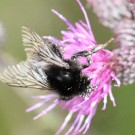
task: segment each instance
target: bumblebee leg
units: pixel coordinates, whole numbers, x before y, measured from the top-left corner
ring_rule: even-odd
[[[80,52],[73,54],[74,55],[70,58],[73,60],[77,60],[76,59],[81,56],[83,57],[87,57],[89,55],[88,51],[80,51]]]

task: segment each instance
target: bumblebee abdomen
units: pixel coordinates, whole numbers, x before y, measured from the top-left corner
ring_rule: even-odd
[[[68,69],[54,65],[50,66],[46,72],[47,76],[48,83],[49,83],[51,88],[54,89],[55,92],[59,94],[61,99],[63,100],[67,100],[70,99],[75,96],[78,95],[84,94],[87,90],[87,89],[90,84],[90,80],[86,76],[82,75],[81,70],[76,67],[77,68],[72,68],[72,67]]]

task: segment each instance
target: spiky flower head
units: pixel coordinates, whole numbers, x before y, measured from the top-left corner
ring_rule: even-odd
[[[80,133],[81,133],[85,134],[89,128],[90,125],[92,121],[92,119],[96,112],[99,103],[102,101],[104,102],[103,111],[106,107],[107,101],[107,97],[109,96],[115,107],[115,101],[112,92],[111,86],[111,82],[114,81],[116,82],[116,86],[120,86],[120,83],[115,74],[114,66],[113,68],[114,62],[111,60],[114,59],[113,54],[113,53],[107,50],[101,50],[101,51],[97,53],[92,56],[92,63],[89,67],[82,70],[83,74],[86,74],[92,81],[93,86],[95,86],[95,90],[88,96],[84,97],[79,97],[77,96],[72,99],[68,101],[57,101],[55,96],[53,95],[37,96],[33,98],[41,99],[43,101],[27,109],[27,112],[33,111],[33,110],[37,109],[45,104],[52,99],[53,103],[53,104],[48,107],[35,117],[34,116],[34,120],[42,116],[51,110],[59,104],[63,109],[69,110],[69,113],[65,119],[64,123],[62,125],[58,131],[55,135],[59,135],[65,128],[68,123],[74,115],[76,116],[73,123],[70,129],[64,134],[67,135],[71,134],[76,135]],[[90,50],[96,46],[98,45],[98,44],[95,39],[91,28],[90,23],[85,10],[79,0],[77,0],[77,1],[80,6],[80,7],[84,14],[86,20],[86,24],[84,21],[80,20],[80,21],[75,23],[75,25],[71,24],[69,20],[68,20],[56,11],[52,10],[61,20],[65,22],[68,27],[66,31],[61,31],[62,35],[62,40],[58,41],[58,40],[55,41],[60,42],[61,46],[63,49],[63,55],[65,59],[70,59],[73,54],[80,51],[86,50]],[[80,63],[86,63],[85,59],[79,59]],[[48,38],[55,40],[56,39],[48,35]],[[45,38],[47,38],[46,35]]]

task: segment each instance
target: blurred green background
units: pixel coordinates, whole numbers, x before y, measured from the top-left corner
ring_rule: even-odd
[[[47,35],[51,35],[60,38],[61,36],[60,31],[66,29],[66,25],[55,15],[51,11],[51,9],[55,9],[61,13],[66,17],[73,23],[79,20],[80,18],[84,20],[83,14],[78,6],[75,1],[71,0],[36,0],[0,0],[0,22],[2,22],[6,29],[7,38],[3,48],[1,49],[1,53],[0,57],[2,58],[2,51],[3,51],[13,58],[16,63],[26,58],[22,44],[21,33],[21,26],[24,25],[28,26],[33,29],[42,36]],[[68,112],[58,108],[54,111],[52,111],[47,115],[35,121],[32,120],[33,116],[34,116],[39,112],[26,113],[25,111],[34,101],[29,96],[37,93],[37,90],[19,89],[14,90],[14,89],[5,85],[0,82],[0,135],[53,135],[63,121],[65,117]],[[134,135],[135,133],[135,85],[128,86],[122,86],[119,88],[113,88],[113,92],[116,100],[117,106],[114,108],[108,99],[107,109],[105,111],[101,111],[102,106],[103,104],[101,103],[95,116],[92,124],[87,134],[96,135]],[[112,36],[111,31],[104,27],[100,24],[97,18],[93,13],[90,7],[87,10],[90,19],[94,34],[96,38],[98,43],[104,43]],[[8,63],[6,56],[3,63]],[[87,7],[85,1],[83,1],[84,6]],[[25,94],[29,90],[29,95]],[[111,46],[110,49],[114,48],[114,46]]]

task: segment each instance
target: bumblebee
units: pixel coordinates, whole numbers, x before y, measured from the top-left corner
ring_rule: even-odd
[[[11,66],[5,69],[3,73],[0,77],[0,80],[9,85],[12,86],[16,87],[33,88],[52,91],[53,92],[59,95],[59,99],[62,100],[67,100],[71,99],[76,96],[84,96],[90,94],[93,89],[94,91],[94,88],[91,83],[91,81],[88,76],[82,74],[82,70],[91,64],[91,58],[92,54],[93,54],[107,46],[112,40],[113,39],[110,40],[105,44],[100,45],[92,49],[91,52],[86,51],[82,51],[77,53],[72,56],[70,60],[65,60],[63,57],[58,44],[53,41],[49,39],[45,39],[41,38],[38,34],[29,28],[24,26],[22,28],[22,33],[23,43],[27,57],[27,60],[19,63],[19,64]],[[81,56],[86,57],[88,61],[88,65],[83,65],[78,62],[77,58]]]

